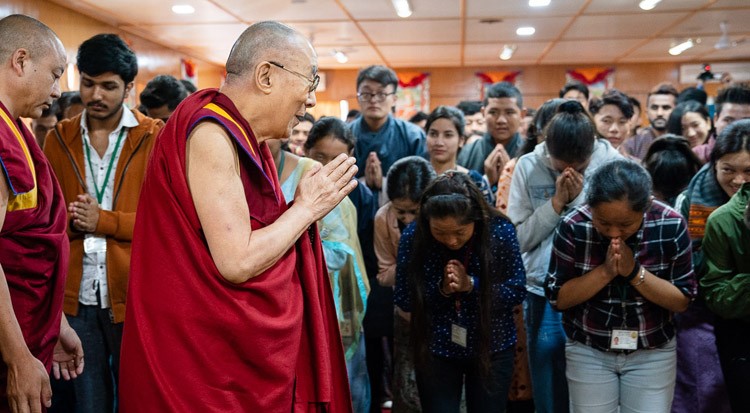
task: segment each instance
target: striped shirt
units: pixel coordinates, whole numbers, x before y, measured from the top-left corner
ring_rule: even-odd
[[[674,337],[675,330],[670,311],[647,300],[622,277],[617,277],[587,301],[564,311],[563,326],[569,338],[602,351],[609,351],[613,329],[638,330],[638,349],[659,347]],[[692,299],[697,295],[697,285],[692,267],[690,241],[685,221],[677,212],[661,202],[653,201],[646,212],[640,229],[625,242],[635,253],[638,261],[649,272],[673,284],[684,294]],[[552,255],[545,289],[552,306],[556,306],[559,289],[570,279],[581,276],[604,264],[609,241],[593,227],[590,207],[584,205],[573,210],[563,218],[554,235]]]

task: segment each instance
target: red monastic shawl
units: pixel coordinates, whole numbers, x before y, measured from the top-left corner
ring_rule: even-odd
[[[314,226],[267,271],[240,285],[230,284],[219,273],[210,254],[191,196],[186,177],[186,142],[190,133],[200,121],[212,121],[222,125],[234,140],[240,157],[241,176],[254,230],[270,225],[287,209],[277,178],[277,173],[267,146],[258,144],[250,127],[227,97],[216,90],[205,90],[192,95],[179,106],[157,138],[141,193],[133,238],[131,269],[121,361],[120,390],[121,411],[125,413],[160,412],[352,412],[344,359],[333,299],[318,233]]]
[[[65,279],[69,256],[69,241],[66,233],[67,225],[66,209],[62,192],[49,164],[31,133],[20,120],[14,120],[4,105],[0,102],[0,165],[3,169],[9,185],[10,195],[4,223],[0,232],[0,260],[8,285],[14,312],[29,350],[50,370],[53,350],[59,335]],[[6,390],[6,363],[0,363],[0,397],[4,398]],[[1,401],[0,411],[7,407],[7,402]]]

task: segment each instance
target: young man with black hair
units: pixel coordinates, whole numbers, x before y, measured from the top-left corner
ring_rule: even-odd
[[[287,150],[292,153],[299,156],[305,156],[305,151],[304,147],[309,135],[310,131],[315,123],[315,117],[308,112],[305,112],[304,116],[298,119],[299,123],[293,128],[290,136],[286,141],[282,140],[283,143],[287,146],[285,149],[283,144],[281,148]]]
[[[678,92],[671,84],[665,83],[656,86],[649,94],[647,98],[646,114],[651,125],[640,130],[640,132],[623,143],[623,148],[624,152],[631,156],[642,160],[645,156],[652,142],[662,136],[667,132],[667,125],[669,117],[677,102]]]
[[[57,101],[53,101],[51,105],[46,109],[44,110],[39,118],[32,119],[31,128],[36,140],[40,147],[40,148],[44,146],[44,142],[48,131],[52,129],[58,121],[56,114],[58,110]]]
[[[77,63],[81,78],[80,93],[85,109],[82,114],[61,122],[47,135],[45,152],[60,182],[68,211],[71,244],[68,276],[65,289],[64,310],[86,349],[87,374],[75,381],[76,411],[96,413],[113,410],[119,370],[119,358],[130,264],[130,255],[136,209],[148,159],[157,134],[164,124],[125,106],[124,101],[133,87],[138,68],[136,56],[123,40],[114,34],[99,34],[83,42],[78,50]]]
[[[141,92],[140,97],[141,104],[145,106],[148,116],[155,119],[160,119],[166,123],[172,113],[176,108],[189,94],[183,83],[170,75],[158,75],[146,84],[145,89]]]
[[[577,80],[573,80],[566,83],[561,89],[559,93],[559,97],[564,99],[575,100],[579,101],[584,108],[588,111],[589,105],[589,90],[587,86],[583,83]]]
[[[368,187],[375,192],[381,192],[384,177],[392,164],[403,157],[422,154],[425,150],[425,132],[416,125],[396,118],[391,113],[396,101],[396,92],[398,85],[398,78],[393,70],[385,66],[375,65],[364,68],[359,72],[357,80],[357,97],[362,115],[350,123],[351,130],[357,140],[354,155],[357,160],[358,171],[357,176],[364,179]]]
[[[525,113],[521,92],[509,82],[498,82],[489,87],[483,103],[482,112],[485,118],[487,130],[483,138],[465,146],[458,155],[457,163],[465,168],[474,170],[487,176],[490,184],[496,185],[503,167],[505,163],[515,156],[521,145],[522,139],[518,131]]]
[[[482,112],[482,101],[461,101],[456,107],[463,112],[465,121],[464,135],[465,144],[469,144],[476,140],[480,139],[486,133],[487,128],[484,116]]]

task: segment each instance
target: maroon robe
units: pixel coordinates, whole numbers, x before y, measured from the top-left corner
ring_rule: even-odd
[[[9,185],[10,198],[3,225],[0,231],[0,264],[5,274],[14,311],[27,345],[32,354],[44,364],[49,372],[51,368],[53,350],[59,336],[65,279],[69,257],[69,241],[66,233],[67,225],[66,209],[62,192],[47,160],[30,131],[20,120],[13,119],[4,105],[0,102],[0,165],[3,169]],[[6,392],[7,369],[5,363],[0,364],[0,411],[8,411]]]
[[[250,127],[227,97],[216,90],[205,90],[192,95],[178,107],[157,139],[143,185],[137,213],[133,241],[130,279],[121,357],[120,400],[122,412],[305,412],[312,411],[351,412],[351,404],[343,352],[333,300],[318,234],[314,226],[268,270],[242,284],[233,284],[225,280],[214,264],[196,212],[186,177],[186,143],[190,133],[200,121],[212,121],[221,125],[233,139],[239,154],[241,174],[253,231],[271,225],[287,208],[277,178],[277,173],[267,144],[258,145]]]

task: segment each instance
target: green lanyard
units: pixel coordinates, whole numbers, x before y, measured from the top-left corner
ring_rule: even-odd
[[[114,162],[123,138],[126,129],[123,126],[116,142],[116,145],[110,159],[109,165],[105,176],[101,191],[98,186],[96,177],[94,175],[94,169],[91,160],[91,156],[89,147],[90,143],[84,145],[88,164],[92,175],[92,180],[94,184],[97,200],[100,205],[101,205],[106,188],[110,177]]]

